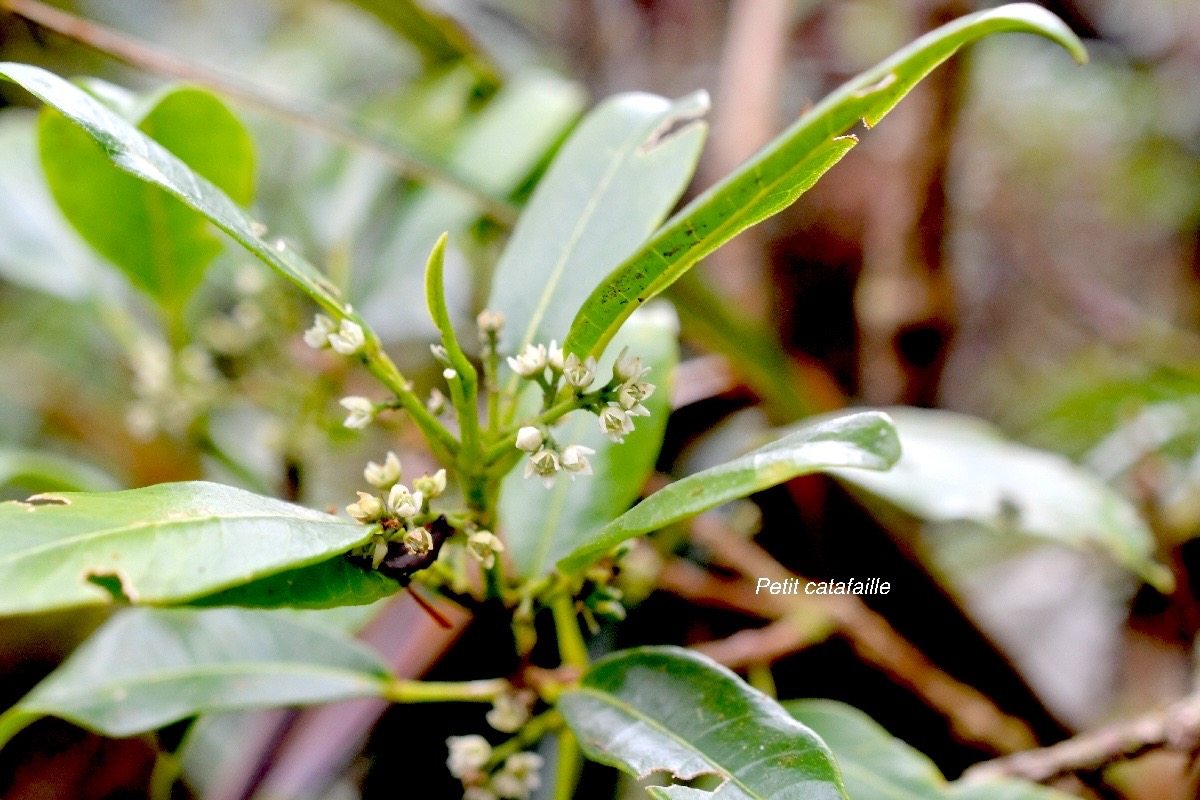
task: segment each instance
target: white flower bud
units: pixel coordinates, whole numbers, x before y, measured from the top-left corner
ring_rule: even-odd
[[[504,767],[493,776],[491,787],[500,797],[516,800],[527,800],[531,793],[541,786],[540,770],[544,760],[536,753],[516,753],[505,760]]]
[[[327,315],[319,313],[315,315],[313,325],[305,331],[303,338],[306,344],[315,349],[325,349],[330,347],[329,336],[337,331],[337,323]]]
[[[634,430],[634,425],[629,413],[616,404],[611,404],[599,413],[599,425],[602,432],[613,442],[622,443],[626,435]]]
[[[503,313],[492,311],[485,309],[479,313],[476,319],[476,323],[480,331],[485,334],[491,334],[498,333],[503,327],[505,323],[505,317]]]
[[[467,547],[469,553],[485,568],[489,569],[495,564],[496,554],[504,550],[504,544],[491,531],[481,530],[469,535]]]
[[[530,456],[523,473],[526,479],[536,474],[540,477],[545,487],[550,488],[554,485],[558,472],[561,468],[558,454],[553,450],[544,447]]]
[[[443,345],[437,344],[430,344],[430,350],[432,355],[442,366],[450,366],[450,360],[447,349]]]
[[[507,361],[511,369],[520,376],[530,378],[540,375],[546,367],[547,359],[546,347],[541,344],[529,344],[515,357],[508,357]]]
[[[433,549],[433,540],[429,530],[424,527],[419,527],[407,532],[403,538],[403,542],[405,546],[411,554],[419,557],[427,554]]]
[[[360,430],[366,428],[374,418],[375,412],[375,405],[369,398],[358,396],[348,396],[342,398],[338,403],[350,413],[342,424],[348,428]]]
[[[592,475],[592,470],[586,456],[595,454],[594,449],[581,445],[570,445],[561,452],[560,461],[563,468],[573,479],[575,474]]]
[[[649,368],[644,368],[640,357],[628,355],[628,346],[622,350],[613,367],[613,373],[619,382],[625,383],[636,380],[649,372]]]
[[[484,767],[491,755],[492,747],[484,737],[477,735],[447,737],[446,743],[449,751],[449,755],[446,763],[449,771],[453,776],[460,779],[477,772]]]
[[[443,372],[443,376],[445,380],[450,381],[457,379],[458,375],[457,371],[452,368],[446,368]]]
[[[590,356],[582,362],[576,354],[572,353],[565,358],[563,372],[567,385],[582,391],[592,384],[595,378],[596,363],[595,358]]]
[[[550,368],[557,372],[562,372],[564,365],[564,355],[561,347],[559,347],[556,340],[552,340],[547,352],[547,363]]]
[[[420,512],[424,499],[421,492],[410,493],[407,487],[397,484],[391,488],[387,501],[387,510],[391,513],[409,521]]]
[[[544,440],[544,436],[538,428],[531,426],[525,426],[518,430],[516,441],[516,447],[521,450],[528,452],[533,452],[540,448]]]
[[[518,693],[506,692],[497,696],[493,702],[493,707],[486,715],[486,720],[491,727],[499,731],[507,733],[513,733],[520,729],[530,717],[530,707],[533,699],[527,691]]]
[[[401,462],[394,452],[388,451],[384,463],[380,465],[373,461],[369,461],[364,471],[364,478],[371,485],[381,489],[388,489],[400,480],[402,473]]]
[[[435,498],[440,496],[444,493],[447,484],[446,469],[440,469],[431,476],[428,475],[417,478],[414,482],[414,490],[423,495],[430,498]]]
[[[359,352],[365,346],[365,335],[362,327],[349,319],[343,319],[337,332],[330,334],[328,340],[331,347],[339,354],[348,356]]]
[[[346,511],[349,515],[361,523],[368,523],[378,520],[382,515],[384,507],[380,499],[374,495],[361,491],[357,493],[359,501],[346,507]]]

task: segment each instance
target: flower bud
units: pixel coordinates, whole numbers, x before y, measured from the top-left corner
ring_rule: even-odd
[[[559,347],[556,340],[552,340],[547,352],[547,365],[553,370],[557,372],[562,372],[564,365],[563,352],[561,347]]]
[[[613,373],[615,378],[622,383],[636,380],[649,372],[649,368],[644,368],[640,357],[629,355],[627,347],[622,350],[613,367]]]
[[[481,333],[486,334],[496,334],[502,329],[505,323],[505,317],[503,313],[485,309],[479,313],[476,319],[476,323]]]
[[[346,511],[349,515],[361,523],[369,523],[377,520],[383,515],[384,507],[380,499],[374,495],[361,491],[357,493],[359,501],[346,507]]]
[[[381,489],[388,489],[401,479],[402,473],[401,462],[394,452],[389,451],[382,466],[371,460],[364,470],[364,478],[371,485]]]
[[[526,426],[519,429],[516,438],[516,447],[521,450],[528,452],[533,452],[540,448],[544,440],[544,436],[538,428],[531,426]]]
[[[449,751],[449,755],[446,763],[451,775],[457,778],[463,778],[482,769],[490,757],[492,750],[491,746],[484,737],[477,735],[447,737],[446,743]]]
[[[414,490],[428,498],[435,498],[441,496],[444,492],[446,488],[447,482],[446,470],[443,468],[434,473],[432,476],[428,475],[417,478],[414,482]]]

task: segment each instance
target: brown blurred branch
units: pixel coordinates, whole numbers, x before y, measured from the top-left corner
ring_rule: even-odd
[[[742,631],[722,641],[702,644],[697,648],[732,668],[744,668],[751,664],[768,663],[798,651],[834,633],[844,638],[862,660],[876,667],[941,713],[960,740],[1001,754],[1032,748],[1037,740],[1027,723],[1003,711],[985,694],[945,673],[883,618],[855,596],[807,595],[803,596],[759,595],[750,579],[766,577],[773,581],[798,578],[758,545],[727,527],[716,514],[705,514],[693,521],[692,540],[710,550],[716,561],[738,571],[742,577],[734,579],[716,577],[697,566],[681,560],[667,564],[660,579],[660,587],[698,602],[729,608],[772,620],[765,628]]]
[[[284,101],[226,71],[179,57],[163,49],[35,0],[0,0],[0,11],[8,11],[50,31],[140,69],[169,78],[205,86],[228,97],[307,129],[335,142],[370,154],[398,173],[441,184],[458,192],[476,203],[484,214],[504,224],[515,222],[516,210],[506,202],[491,196],[460,176],[415,154],[400,151],[397,144],[366,133],[349,123],[344,112],[326,106],[312,113],[295,103]]]
[[[1161,711],[1119,722],[1080,735],[1049,747],[1017,753],[973,766],[964,773],[963,781],[975,782],[1002,777],[1016,777],[1043,783],[1068,774],[1094,772],[1116,762],[1135,758],[1152,750],[1167,749],[1194,755],[1200,750],[1200,692],[1182,699]]]

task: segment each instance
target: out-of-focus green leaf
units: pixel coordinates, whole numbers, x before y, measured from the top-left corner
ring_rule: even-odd
[[[0,447],[0,485],[17,485],[37,491],[64,491],[97,492],[112,491],[120,488],[118,482],[98,468],[75,459],[51,453],[12,449]]]
[[[789,713],[820,736],[835,754],[849,796],[857,800],[1068,800],[1069,796],[1048,788],[1017,780],[1004,780],[973,784],[946,781],[932,761],[904,742],[892,736],[862,711],[841,703],[823,700],[801,700],[783,703]]]
[[[58,493],[38,495],[28,501],[0,503],[0,615],[118,602],[149,604],[180,603],[283,571],[320,562],[345,552],[369,539],[370,531],[366,526],[219,484],[192,481],[110,493]]]
[[[506,84],[471,121],[446,161],[454,172],[494,197],[508,197],[526,180],[577,117],[585,100],[579,85],[548,73],[536,71],[521,75]],[[384,339],[434,335],[435,331],[424,314],[396,313],[410,298],[422,296],[425,259],[442,232],[458,233],[480,217],[477,205],[452,189],[431,185],[423,189],[402,209],[400,221],[381,250],[377,264],[370,265],[356,277],[355,294],[366,318]],[[447,269],[449,299],[458,317],[467,317],[468,307],[467,277],[458,258],[448,258]]]
[[[118,167],[145,182],[163,188],[202,214],[254,254],[300,288],[316,302],[331,313],[356,319],[346,308],[337,289],[313,266],[283,240],[267,242],[265,227],[255,221],[225,193],[116,113],[78,87],[38,67],[8,62],[0,63],[0,76],[18,84],[82,128],[101,145],[107,155]]]
[[[638,418],[636,428],[621,445],[611,441],[600,431],[597,418],[588,412],[576,412],[552,432],[561,445],[581,444],[597,452],[587,458],[595,474],[572,481],[563,473],[549,491],[535,475],[525,479],[521,466],[511,472],[503,482],[499,510],[502,532],[518,572],[525,577],[537,577],[554,567],[556,561],[587,541],[602,527],[637,499],[657,460],[670,410],[670,395],[678,352],[676,340],[678,325],[669,306],[664,305],[636,314],[618,336],[618,343],[643,358],[643,364],[652,370],[645,379],[655,384],[656,390],[644,404],[652,414]],[[611,372],[610,366],[597,370],[599,383]]]
[[[961,47],[984,36],[1005,31],[1019,31],[1040,34],[1064,46],[1081,62],[1087,57],[1080,41],[1058,17],[1034,4],[1019,3],[971,14],[928,33],[832,93],[734,172],[687,205],[593,291],[576,316],[564,349],[568,352],[599,355],[633,309],[658,294],[699,261],[741,231],[788,207],[851,149],[857,140],[845,134],[861,120],[869,126],[877,124],[918,82]]]
[[[966,527],[993,534],[1034,537],[1081,548],[1101,546],[1125,566],[1153,585],[1166,589],[1173,582],[1169,571],[1153,559],[1154,539],[1130,503],[1089,472],[1062,457],[1006,441],[995,428],[980,420],[949,412],[902,408],[888,410],[896,423],[904,456],[887,474],[838,470],[836,476],[859,493],[893,506],[931,526]]]
[[[21,108],[9,108],[0,113],[0,197],[20,198],[19,202],[0,203],[0,278],[77,302],[89,296],[103,286],[109,271],[67,224],[48,192],[43,175],[37,164],[36,114]]]
[[[734,460],[675,481],[647,498],[598,531],[557,563],[559,568],[567,573],[584,567],[622,542],[802,475],[848,467],[847,473],[855,474],[860,470],[879,471],[889,469],[900,456],[900,445],[891,421],[886,414],[875,412],[863,412],[846,415],[810,425]]]
[[[139,288],[167,309],[178,310],[202,280],[206,268],[223,246],[205,217],[171,195],[117,168],[98,142],[76,124],[48,106],[42,112],[38,130],[41,160],[49,188],[64,215],[86,241],[117,267]],[[253,145],[245,128],[217,97],[199,88],[174,88],[154,98],[148,109],[133,104],[137,128],[179,158],[185,165],[244,206],[252,200],[254,164]]]
[[[65,662],[0,718],[0,746],[38,716],[57,716],[104,735],[122,737],[153,730],[202,712],[324,703],[358,697],[385,695],[392,679],[379,655],[335,629],[306,623],[282,614],[228,609],[200,610],[130,609],[108,621]]]
[[[532,341],[564,340],[576,309],[608,273],[646,239],[678,199],[691,177],[707,130],[700,119],[708,107],[707,95],[697,93],[673,102],[653,95],[633,93],[611,97],[590,112],[564,145],[530,199],[496,268],[488,308],[503,313],[508,321],[501,340],[505,351],[516,352]]]
[[[356,5],[371,13],[416,47],[428,63],[438,63],[464,59],[492,81],[500,82],[495,67],[485,53],[475,46],[467,32],[451,17],[428,8],[418,0],[350,0]]]
[[[708,774],[721,781],[720,788],[710,793],[683,786],[649,787],[650,796],[666,799],[709,797],[725,800],[788,798],[792,800],[849,800],[832,753],[815,733],[789,715],[778,703],[742,682],[734,673],[701,655],[676,647],[649,647],[619,652],[598,662],[585,674],[579,686],[563,692],[557,705],[586,755],[638,777],[665,770],[681,783]]]

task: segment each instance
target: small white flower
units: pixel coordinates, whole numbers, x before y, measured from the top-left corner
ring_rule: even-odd
[[[564,367],[564,356],[562,348],[559,347],[556,340],[552,340],[547,352],[547,363],[551,369],[557,372],[562,372]]]
[[[427,409],[433,416],[439,416],[446,411],[447,403],[446,398],[442,392],[436,388],[432,388],[429,398],[425,405]]]
[[[530,456],[523,473],[526,479],[536,474],[540,477],[544,486],[549,489],[554,485],[558,472],[561,468],[558,454],[553,450],[544,447]]]
[[[384,510],[383,504],[379,498],[373,495],[361,491],[357,493],[359,501],[346,507],[346,512],[359,522],[367,523],[379,520]]]
[[[528,452],[533,452],[540,448],[544,440],[544,436],[538,428],[531,426],[526,426],[519,429],[516,438],[516,447],[521,450]]]
[[[147,337],[143,337],[138,340],[131,350],[129,356],[134,375],[134,390],[141,397],[165,392],[170,386],[172,381],[172,359],[170,350],[165,342]]]
[[[476,323],[480,331],[485,334],[500,332],[505,323],[505,317],[503,313],[492,311],[485,309],[479,313],[476,319]]]
[[[402,473],[401,462],[394,452],[389,451],[382,466],[374,461],[369,461],[364,471],[364,478],[371,485],[381,489],[388,489],[400,480]]]
[[[596,361],[594,357],[589,356],[586,360],[581,361],[576,354],[572,353],[565,358],[563,370],[565,380],[567,385],[582,391],[592,384],[595,378]]]
[[[338,403],[349,412],[343,424],[347,428],[360,430],[366,428],[374,418],[375,412],[375,405],[369,398],[358,396],[348,396],[342,398]]]
[[[426,497],[433,498],[439,497],[444,493],[447,483],[447,478],[446,471],[443,467],[432,475],[426,475],[416,479],[414,482],[414,490]]]
[[[419,527],[407,532],[403,538],[403,542],[405,546],[411,554],[419,557],[427,554],[433,549],[433,541],[430,532],[424,527]]]
[[[573,479],[576,474],[587,475],[592,475],[592,467],[585,456],[596,454],[593,449],[582,445],[572,445],[563,449],[560,458],[561,465]]]
[[[446,741],[449,752],[447,763],[448,771],[455,777],[461,779],[479,771],[487,762],[491,755],[492,747],[484,737],[477,735],[466,736],[450,736]]]
[[[649,368],[643,368],[640,356],[629,356],[627,347],[622,350],[613,367],[614,376],[621,382],[625,383],[637,380],[649,372]]]
[[[468,552],[485,568],[489,569],[495,564],[496,554],[504,550],[504,544],[491,531],[481,530],[470,535],[468,539]]]
[[[599,413],[599,425],[602,432],[613,442],[622,443],[626,435],[634,430],[634,425],[629,413],[616,404],[611,404]]]
[[[498,800],[497,796],[494,792],[487,788],[479,786],[472,786],[464,789],[463,800]]]
[[[522,377],[531,378],[541,374],[547,364],[547,354],[546,347],[541,344],[529,344],[515,357],[508,357],[507,361],[511,369]]]
[[[329,337],[337,331],[337,323],[327,315],[318,313],[314,317],[313,325],[305,331],[303,338],[306,344],[315,349],[325,349],[330,347]]]
[[[362,327],[349,319],[343,319],[337,332],[330,334],[328,338],[329,344],[337,353],[347,356],[352,355],[360,351],[365,344],[365,335]]]
[[[420,512],[424,499],[421,492],[410,493],[407,487],[397,484],[391,488],[387,501],[387,507],[388,511],[409,521]]]
[[[489,725],[496,730],[507,733],[513,733],[520,729],[530,718],[530,707],[532,699],[527,692],[516,693],[506,692],[497,696],[493,702],[493,708],[487,712],[486,719]]]
[[[516,800],[527,800],[531,793],[541,786],[540,770],[543,764],[543,759],[535,753],[517,753],[506,759],[504,767],[492,777],[491,788],[501,797]]]
[[[456,370],[452,368],[446,368],[443,372],[443,376],[445,380],[450,381],[457,380],[458,374]]]
[[[617,400],[621,407],[632,412],[636,408],[641,410],[634,415],[641,416],[649,416],[649,412],[641,405],[642,401],[651,396],[656,388],[653,384],[642,382],[630,382],[621,386],[618,391]]]
[[[387,558],[388,546],[386,539],[381,536],[376,536],[373,541],[373,545],[371,549],[372,561],[373,568],[377,569],[382,562]]]

